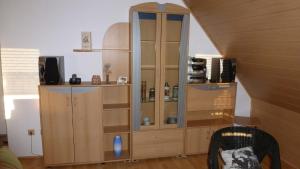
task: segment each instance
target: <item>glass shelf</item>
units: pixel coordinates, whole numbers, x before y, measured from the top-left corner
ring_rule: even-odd
[[[164,102],[178,102],[178,99],[175,99],[171,98],[173,99],[164,100]],[[151,100],[147,99],[146,101],[142,101],[141,103],[155,103],[155,100]]]

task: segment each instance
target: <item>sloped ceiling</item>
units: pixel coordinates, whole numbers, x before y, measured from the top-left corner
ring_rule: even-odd
[[[249,93],[251,97],[265,101],[296,112],[300,112],[300,1],[296,0],[183,0],[191,10],[193,14],[221,53],[226,57],[232,57],[237,58],[238,66],[237,71],[238,77]]]

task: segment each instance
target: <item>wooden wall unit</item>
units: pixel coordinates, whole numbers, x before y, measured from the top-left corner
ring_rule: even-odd
[[[300,1],[286,0],[258,1],[246,0],[247,1],[233,0],[229,1],[225,0],[184,0],[184,1],[217,48],[224,57],[232,57],[237,58],[237,74],[239,79],[254,101],[252,107],[254,115],[261,119],[262,126],[276,136],[280,143],[281,147],[291,147],[282,149],[282,158],[300,166],[298,162],[292,157],[295,156],[295,150],[299,148],[299,144],[295,142],[288,142],[282,138],[291,138],[299,131],[294,127],[300,122],[293,119],[300,111],[300,92],[299,88],[300,84],[300,61],[299,57],[300,51],[299,44],[300,30],[300,26],[297,21],[300,19]],[[256,110],[261,110],[263,106],[255,103],[259,102],[266,102],[266,107],[280,107],[284,108],[282,112],[277,111],[273,112],[268,111],[257,113]],[[286,124],[286,132],[276,127],[277,123],[282,124],[284,120]],[[270,124],[274,129],[269,129],[268,124]],[[275,118],[283,115],[286,118]],[[269,117],[271,120],[265,117]]]

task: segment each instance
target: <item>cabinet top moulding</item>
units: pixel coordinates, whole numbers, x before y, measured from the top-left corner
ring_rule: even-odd
[[[100,84],[95,85],[90,82],[83,82],[80,84],[70,84],[66,82],[66,83],[55,85],[40,85],[38,86],[53,87],[117,87],[128,86],[132,85],[130,83],[124,84],[117,84],[117,82],[113,81],[109,83],[104,82],[100,82],[102,83]]]
[[[105,49],[73,49],[73,52],[96,52],[109,51],[113,51],[128,52],[133,52],[128,49],[116,48],[107,48]]]
[[[189,83],[185,84],[188,86],[192,86],[207,85],[212,85],[225,86],[230,85],[228,86],[237,85],[237,82],[225,83],[220,83],[222,82],[218,83],[213,83],[208,82],[204,83]]]

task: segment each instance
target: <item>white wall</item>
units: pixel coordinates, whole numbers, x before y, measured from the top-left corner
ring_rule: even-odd
[[[6,126],[5,116],[4,105],[3,89],[2,79],[1,81],[2,74],[1,63],[1,42],[0,45],[0,134],[5,134],[7,133]]]
[[[101,53],[84,54],[71,52],[75,48],[80,48],[81,44],[80,39],[80,32],[85,31],[92,31],[92,44],[94,48],[101,48],[104,35],[106,30],[113,24],[119,22],[128,22],[128,15],[130,6],[140,3],[147,2],[147,0],[28,0],[24,1],[16,0],[0,0],[0,42],[3,48],[24,48],[39,49],[41,55],[61,55],[65,56],[65,66],[66,80],[70,77],[72,73],[76,73],[85,81],[89,81],[93,74],[100,74],[101,70]],[[16,106],[11,119],[7,121],[10,148],[19,156],[33,156],[30,152],[30,138],[27,134],[27,128],[33,128],[40,131],[38,104],[37,99],[25,100],[20,100],[16,101]],[[190,44],[190,54],[200,53],[205,54],[218,54],[218,52],[193,17],[191,17]],[[37,134],[34,138],[33,152],[38,154],[42,153],[39,131]],[[184,5],[181,0],[156,0],[157,2],[164,3],[169,2]]]
[[[238,83],[237,88],[236,100],[235,115],[238,116],[250,117],[251,103],[251,99],[249,95],[243,86],[237,78],[236,81]]]
[[[1,96],[0,101],[0,136],[1,134],[5,134],[7,133],[6,126],[5,115],[4,111],[4,107],[2,103],[3,103],[3,97],[0,93],[0,98]],[[1,88],[1,84],[0,86]],[[0,92],[1,94],[1,90]]]

